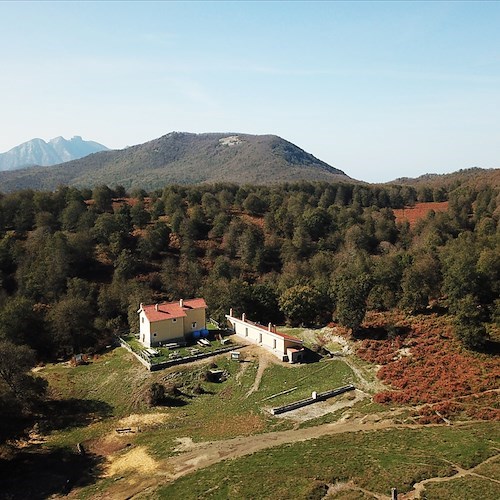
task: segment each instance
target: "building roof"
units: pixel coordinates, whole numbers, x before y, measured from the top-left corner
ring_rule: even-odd
[[[275,327],[274,326],[270,332],[268,328],[269,327],[266,327],[257,323],[249,322],[251,321],[246,320],[246,322],[253,324],[259,328],[283,338],[297,343],[303,343],[303,340],[296,337],[285,334],[277,331]]]
[[[147,305],[141,304],[140,313],[141,309],[145,314],[149,322],[156,322],[171,319],[185,317],[186,313],[185,311],[197,309],[203,309],[207,307],[204,298],[194,298],[196,299],[183,300],[183,306],[180,305],[180,301]]]
[[[236,319],[236,320],[245,322],[263,330],[267,332],[283,338],[287,340],[292,341],[295,343],[303,344],[303,340],[296,337],[285,334],[277,331],[275,325],[269,331],[269,327],[267,327],[258,323],[249,320],[245,318],[244,320],[230,316],[231,315],[226,315],[226,318]]]

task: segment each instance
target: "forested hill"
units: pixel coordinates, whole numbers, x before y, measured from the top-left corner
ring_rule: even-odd
[[[328,181],[351,180],[345,173],[329,165],[282,138],[272,135],[226,134],[197,134],[173,132],[157,139],[121,150],[101,152],[76,160],[45,168],[25,169],[12,172],[0,172],[0,191],[7,192],[25,188],[51,190],[60,185],[87,187],[103,184],[112,185],[122,185],[126,188],[156,189],[168,184],[191,184],[211,182],[233,182],[239,184],[264,184],[304,180],[313,181]]]
[[[479,188],[487,186],[496,186],[500,185],[500,168],[485,169],[474,167],[476,168],[462,169],[452,173],[442,174],[425,174],[415,178],[401,177],[387,184],[392,184],[413,186],[418,189],[424,186],[431,188],[446,188],[449,192],[460,185],[467,184]]]

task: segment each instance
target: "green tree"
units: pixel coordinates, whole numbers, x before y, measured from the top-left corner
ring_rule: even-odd
[[[287,323],[293,326],[313,324],[324,312],[324,300],[320,292],[310,285],[296,285],[284,291],[279,298],[279,307],[286,319]]]
[[[48,384],[44,379],[34,376],[29,372],[35,363],[35,356],[33,351],[24,345],[17,345],[8,341],[0,340],[0,395],[4,404],[8,404],[10,398],[14,404],[19,404],[22,411],[31,410],[38,404],[45,395]]]
[[[259,196],[255,193],[250,193],[244,201],[243,203],[243,207],[246,212],[253,215],[257,215],[261,214],[266,210],[267,206],[266,202]]]
[[[78,297],[70,296],[66,296],[58,302],[53,305],[47,316],[53,335],[58,355],[71,355],[75,353],[80,353],[86,347],[92,346],[96,340],[92,326],[93,316],[93,312],[88,302]]]
[[[370,276],[366,273],[359,274],[350,272],[347,270],[335,278],[334,287],[335,316],[341,325],[351,329],[353,334],[356,334],[365,316],[367,305],[367,300],[371,287],[371,281]]]
[[[143,200],[138,200],[132,208],[131,208],[130,212],[132,223],[136,226],[140,228],[144,228],[151,220],[151,216],[149,212],[145,208]]]
[[[16,344],[25,344],[36,351],[40,355],[49,355],[48,348],[50,348],[50,343],[45,333],[42,314],[36,309],[34,301],[20,295],[16,295],[8,298],[3,306],[0,310],[0,339],[4,339],[12,342]]]
[[[481,320],[482,314],[481,307],[475,297],[467,294],[464,298],[460,299],[456,305],[455,326],[455,335],[467,348],[475,350],[482,350],[486,346],[489,336],[484,325]]]
[[[114,262],[115,271],[114,274],[114,278],[121,280],[126,280],[132,278],[138,270],[139,263],[132,251],[128,249],[123,249],[120,253]]]
[[[401,281],[401,295],[400,306],[412,312],[420,311],[426,308],[429,304],[430,299],[438,297],[440,292],[441,278],[441,274],[440,263],[436,255],[432,252],[421,252],[411,257],[411,263],[404,269]]]
[[[461,233],[457,239],[449,241],[443,250],[441,256],[443,271],[443,291],[448,297],[448,303],[450,311],[454,314],[457,310],[458,306],[460,300],[467,295],[471,295],[475,297],[481,297],[482,293],[482,289],[481,276],[477,269],[478,254],[477,241],[472,233]]]
[[[92,192],[92,197],[94,201],[94,205],[95,209],[101,212],[110,211],[112,207],[112,198],[113,192],[107,185],[101,185],[94,188]]]
[[[154,225],[147,228],[146,233],[141,239],[139,243],[139,249],[140,253],[143,258],[150,259],[159,257],[161,253],[167,251],[169,246],[171,230],[164,222],[156,222]]]

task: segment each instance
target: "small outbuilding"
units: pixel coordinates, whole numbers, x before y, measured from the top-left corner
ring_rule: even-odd
[[[304,349],[302,340],[296,337],[281,333],[276,330],[276,327],[269,323],[267,327],[248,320],[243,312],[241,319],[233,316],[232,308],[226,318],[237,336],[241,337],[243,340],[254,343],[270,351],[281,360],[293,363],[299,362],[303,360]]]

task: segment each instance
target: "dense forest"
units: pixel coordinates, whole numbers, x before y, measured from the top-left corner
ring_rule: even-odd
[[[0,196],[0,405],[2,414],[16,411],[29,412],[43,397],[46,386],[29,371],[38,362],[68,358],[75,353],[96,351],[111,343],[115,334],[136,329],[138,304],[198,296],[205,297],[211,317],[221,321],[230,308],[262,323],[320,325],[334,321],[359,334],[367,310],[387,311],[397,307],[408,314],[437,310],[453,317],[455,332],[465,348],[486,351],[492,348],[489,339],[500,316],[499,285],[500,258],[498,241],[499,189],[493,185],[479,187],[465,182],[445,186],[411,185],[364,186],[359,184],[302,182],[268,187],[225,184],[188,186],[169,185],[162,190],[126,192],[123,187],[98,186],[92,190],[61,187],[54,192],[20,191]],[[448,201],[447,212],[430,212],[413,226],[404,221],[396,222],[393,209],[430,201]]]

